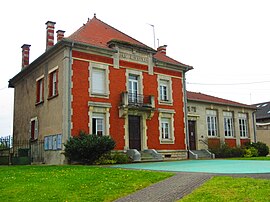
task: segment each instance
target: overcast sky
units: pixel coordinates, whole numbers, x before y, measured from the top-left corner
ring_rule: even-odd
[[[12,135],[13,99],[13,89],[7,88],[9,80],[21,70],[21,45],[25,44],[31,44],[30,53],[30,63],[45,51],[46,31],[45,23],[49,20],[57,22],[55,30],[61,29],[66,31],[65,35],[68,36],[74,32],[91,18],[96,14],[99,19],[140,41],[154,48],[153,28],[148,24],[153,24],[155,29],[156,45],[162,45],[167,44],[167,55],[183,63],[193,66],[194,70],[187,73],[187,86],[188,90],[207,94],[248,104],[270,101],[270,1],[266,0],[174,0],[167,1],[161,0],[138,0],[134,1],[120,0],[111,1],[97,0],[58,1],[50,0],[42,1],[26,0],[10,0],[1,2],[0,12],[1,26],[0,38],[1,42],[0,54],[1,62],[0,85],[0,136]]]

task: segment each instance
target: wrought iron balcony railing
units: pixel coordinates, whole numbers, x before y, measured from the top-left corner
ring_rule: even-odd
[[[122,94],[122,105],[128,106],[132,106],[143,107],[153,108],[155,107],[155,103],[154,96],[148,96],[140,94],[124,92]]]

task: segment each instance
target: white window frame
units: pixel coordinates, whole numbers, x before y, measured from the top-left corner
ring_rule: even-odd
[[[51,89],[49,89],[49,93],[50,91],[51,90],[51,95],[49,95],[49,98],[54,97],[58,95],[59,85],[58,87],[59,83],[59,75],[58,68],[59,70],[58,66],[57,66],[53,68],[48,72],[49,78],[49,86]],[[53,76],[50,76],[51,75]]]
[[[138,75],[130,74],[129,73],[128,84],[128,93],[130,94],[132,102],[136,102],[136,100],[139,93],[140,95],[139,90],[139,77]],[[137,78],[135,79],[131,78],[131,76],[133,76]],[[136,89],[134,88],[136,85]]]
[[[244,113],[239,113],[238,116],[239,130],[240,134],[240,138],[247,138],[249,137],[248,128],[248,118],[247,120],[248,115]]]
[[[234,138],[234,126],[233,113],[231,112],[223,112],[224,120],[224,134],[225,138]]]
[[[168,118],[161,118],[161,135],[163,140],[166,139],[166,140],[170,140],[171,138],[171,124],[170,122],[172,121]]]
[[[57,71],[53,71],[55,72],[52,72],[52,96],[56,96],[57,94]]]
[[[105,114],[101,113],[93,113],[92,116],[92,134],[103,136],[104,134],[105,136],[104,132],[105,124],[106,126],[105,119]],[[95,131],[93,131],[93,126],[95,125]],[[102,126],[101,127],[101,128],[98,127]],[[98,133],[102,132],[101,133],[101,134]],[[95,119],[95,123],[94,122]]]
[[[93,118],[96,117],[98,118],[101,117],[104,119],[103,130],[103,134],[101,135],[109,135],[110,125],[110,108],[112,107],[110,103],[96,102],[89,101],[88,103],[89,109],[88,115],[89,117],[89,125],[88,123],[89,130],[89,134],[94,134],[93,127]]]
[[[217,125],[218,127],[217,116],[217,111],[215,110],[206,110],[206,117],[207,129],[207,133],[208,137],[217,137],[218,128]]]
[[[175,112],[174,110],[158,108],[159,114],[159,131],[160,135],[159,136],[160,144],[174,144],[175,140],[174,131],[174,116]],[[166,132],[168,136],[167,138],[166,136]],[[168,130],[168,131],[165,130],[169,129]]]
[[[37,104],[43,102],[44,100],[44,75],[43,75],[37,79],[36,80],[37,86],[38,90],[37,88],[39,95],[39,100],[36,99],[36,102]],[[36,96],[38,96],[37,94]]]
[[[89,65],[89,95],[92,97],[96,97],[109,98],[110,91],[109,90],[109,82],[110,84],[109,77],[109,65],[101,63],[94,62],[90,62]],[[93,74],[94,70],[99,70],[104,71],[104,92],[95,92],[93,88],[92,82],[94,81],[93,78]]]
[[[158,81],[158,100],[159,104],[170,105],[174,104],[173,103],[173,99],[172,94],[173,93],[172,86],[172,78],[168,76],[162,75],[158,75],[157,79]],[[167,98],[168,99],[164,99],[164,95],[162,90],[165,86],[166,87],[167,95],[166,94]]]
[[[144,89],[143,82],[143,75],[142,71],[138,71],[134,70],[126,69],[126,91],[129,92],[129,76],[132,75],[137,76],[138,86],[138,94],[143,94],[143,87]]]

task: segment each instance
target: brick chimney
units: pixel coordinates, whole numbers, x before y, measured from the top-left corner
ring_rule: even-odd
[[[50,47],[54,46],[54,26],[56,23],[51,21],[47,21],[45,24],[47,25],[46,41],[46,52]]]
[[[64,35],[65,31],[61,30],[59,30],[55,33],[57,33],[57,42],[63,39],[64,37]]]
[[[157,49],[157,51],[161,53],[166,55],[166,49],[167,45],[162,45],[164,46],[159,46]]]
[[[25,44],[21,46],[22,50],[22,69],[23,69],[29,65],[29,61],[30,47],[32,45]]]

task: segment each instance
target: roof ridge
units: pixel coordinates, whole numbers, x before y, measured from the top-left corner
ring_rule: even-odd
[[[113,31],[117,32],[125,37],[126,37],[132,40],[133,41],[134,41],[133,43],[129,42],[132,44],[139,44],[143,47],[150,49],[154,51],[156,51],[156,50],[149,46],[134,38],[112,26],[101,20],[96,17],[96,15],[94,15],[94,17],[90,20],[89,20],[82,26],[77,30],[71,34],[68,38],[80,39],[76,36],[79,34],[91,23],[95,22],[93,21],[95,20],[112,30],[115,30]],[[136,43],[134,43],[135,41]]]
[[[108,26],[113,29],[130,38],[143,45],[151,49],[156,50],[150,47],[138,40],[126,34],[114,27],[110,25],[99,19],[95,16],[90,20],[92,20],[94,18],[107,26]]]
[[[206,96],[217,99],[229,102],[232,104],[235,104],[248,107],[250,108],[254,108],[252,107],[254,106],[246,104],[231,100],[215,96],[209,95],[204,93],[198,92],[187,91],[187,93],[191,93],[198,94],[205,96]],[[198,99],[194,98],[189,98],[187,99],[191,99],[211,102],[215,102],[215,101],[211,100],[213,101],[209,100],[202,99],[196,98]],[[216,101],[217,104],[217,102],[219,103],[226,104],[230,104],[228,103],[220,102]]]

